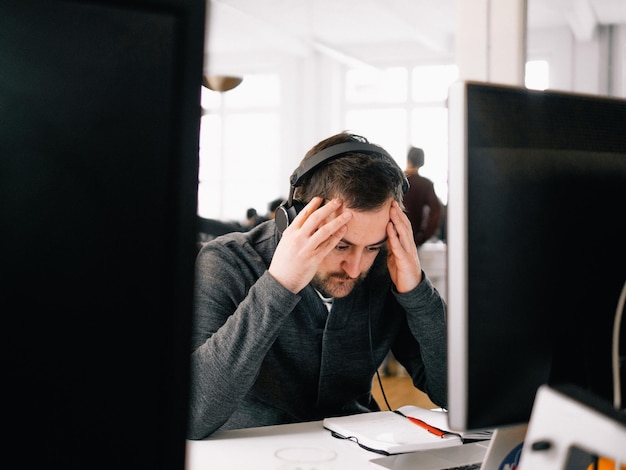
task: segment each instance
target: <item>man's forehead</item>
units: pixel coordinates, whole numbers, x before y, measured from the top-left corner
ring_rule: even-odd
[[[354,246],[372,246],[379,245],[386,242],[387,236],[387,226],[390,220],[388,207],[386,207],[373,211],[354,211],[352,219],[347,224],[348,229],[342,240],[345,243]]]

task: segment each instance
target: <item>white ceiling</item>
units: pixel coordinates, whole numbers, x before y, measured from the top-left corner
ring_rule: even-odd
[[[208,0],[210,4],[207,32],[207,70],[213,73],[220,73],[234,63],[275,60],[286,55],[305,57],[315,52],[334,56],[340,60],[364,62],[410,58],[453,56],[456,21],[456,0]],[[598,25],[613,24],[626,24],[626,0],[528,0],[528,28],[569,27],[578,41],[589,41]]]

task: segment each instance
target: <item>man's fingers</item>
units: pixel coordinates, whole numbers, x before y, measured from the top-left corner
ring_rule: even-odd
[[[293,222],[298,228],[302,228],[308,221],[312,221],[308,224],[313,227],[318,224],[340,207],[341,202],[337,200],[333,200],[322,206],[323,199],[320,197],[314,197],[302,210],[296,217]]]

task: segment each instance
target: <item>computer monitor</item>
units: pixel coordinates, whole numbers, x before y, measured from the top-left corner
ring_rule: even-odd
[[[124,468],[184,469],[190,329],[196,244],[196,207],[201,86],[204,54],[205,1],[191,0],[10,0],[0,2],[0,281],[5,362],[3,378],[5,458],[23,468]]]
[[[449,91],[448,294],[449,350],[449,419],[452,427],[459,430],[496,428],[528,423],[536,392],[540,384],[572,384],[606,401],[613,402],[612,341],[615,314],[626,277],[626,100],[551,91],[533,91],[518,87],[458,81]]]

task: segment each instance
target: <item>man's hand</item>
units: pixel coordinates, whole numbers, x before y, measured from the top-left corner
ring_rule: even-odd
[[[403,293],[409,292],[417,286],[422,280],[421,267],[417,252],[417,248],[414,241],[410,222],[406,215],[400,208],[397,202],[393,201],[390,210],[390,221],[387,226],[387,238],[388,252],[387,262],[391,278],[395,285],[398,292]]]
[[[282,285],[294,293],[300,292],[313,278],[320,264],[330,251],[334,249],[345,234],[347,229],[346,225],[352,216],[351,211],[342,211],[342,202],[335,199],[322,206],[322,198],[314,197],[296,217],[283,233],[268,270],[271,275]]]

